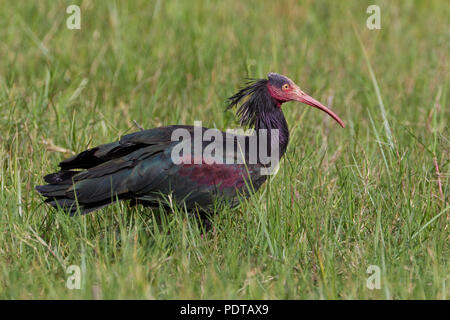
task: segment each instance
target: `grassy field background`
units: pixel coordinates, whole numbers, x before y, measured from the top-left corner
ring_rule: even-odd
[[[0,30],[0,298],[67,298],[208,299],[222,298],[243,299],[449,299],[449,247],[449,154],[448,99],[450,32],[448,27],[449,1],[44,1],[1,1]],[[292,138],[278,174],[253,197],[234,210],[224,209],[214,218],[215,231],[202,237],[197,225],[176,207],[166,214],[160,226],[153,221],[161,212],[117,204],[86,216],[71,218],[46,206],[33,187],[43,182],[42,175],[56,170],[58,161],[86,148],[118,139],[121,135],[138,130],[132,120],[147,128],[172,124],[190,124],[199,119],[205,126],[223,129],[239,125],[232,111],[225,111],[225,99],[237,90],[245,77],[265,77],[270,70],[289,76],[306,92],[333,109],[348,125],[344,130],[322,113],[294,102],[283,106]],[[81,30],[68,30],[66,6],[75,3],[81,7]],[[372,3],[381,7],[381,30],[368,30],[366,8]],[[381,268],[381,289],[369,290],[366,286],[369,265]],[[70,264],[81,268],[81,289],[69,290],[66,286]]]

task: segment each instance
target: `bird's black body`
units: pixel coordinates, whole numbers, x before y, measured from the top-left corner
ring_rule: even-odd
[[[37,190],[49,199],[45,201],[55,207],[60,206],[74,214],[79,207],[81,213],[87,213],[100,208],[117,200],[131,199],[148,206],[158,206],[161,200],[167,201],[163,197],[169,195],[178,203],[184,202],[189,210],[197,206],[203,209],[207,209],[218,199],[228,199],[233,206],[237,204],[237,192],[248,193],[249,182],[257,190],[267,177],[259,174],[260,165],[245,164],[174,164],[171,158],[172,149],[179,141],[172,141],[171,136],[174,130],[184,128],[193,134],[194,126],[168,126],[138,132],[124,136],[120,141],[99,146],[85,151],[60,163],[61,171],[48,175],[44,178],[48,185],[38,186]],[[228,153],[223,157],[234,157],[236,153]],[[238,139],[233,139],[235,146]]]
[[[54,207],[60,207],[71,214],[91,212],[119,200],[129,200],[149,206],[157,206],[168,198],[177,203],[183,203],[189,211],[197,207],[207,211],[219,200],[227,201],[231,206],[238,205],[240,195],[247,196],[258,189],[268,177],[260,170],[268,166],[259,162],[249,163],[252,141],[250,136],[227,135],[222,132],[218,132],[223,139],[223,153],[221,162],[211,161],[203,152],[198,163],[186,162],[174,163],[172,152],[179,142],[171,137],[176,129],[183,129],[195,136],[194,130],[199,130],[203,133],[208,129],[189,126],[168,126],[138,132],[127,135],[118,141],[92,148],[61,162],[59,172],[47,175],[44,179],[48,184],[35,187],[46,198],[46,202]],[[269,79],[255,80],[229,99],[230,108],[243,101],[238,111],[242,125],[254,128],[258,142],[256,152],[260,152],[261,129],[278,129],[275,143],[269,138],[265,153],[271,155],[275,148],[278,149],[278,161],[285,153],[289,138],[288,126],[281,110],[281,104],[292,99],[280,93],[283,85],[290,84],[294,89],[298,88],[286,77],[275,74],[269,74]],[[193,148],[181,154],[191,160],[197,156]],[[200,148],[205,151],[210,141],[203,141]],[[245,161],[238,162],[238,157],[245,158]],[[224,148],[228,144],[234,148]]]

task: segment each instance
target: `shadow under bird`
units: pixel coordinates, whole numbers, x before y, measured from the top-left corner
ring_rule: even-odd
[[[199,208],[203,211],[209,212],[219,198],[233,206],[239,205],[239,196],[247,197],[260,188],[268,177],[260,171],[268,166],[257,159],[256,163],[251,163],[252,154],[255,150],[255,143],[250,140],[253,136],[232,134],[217,131],[223,139],[223,161],[209,160],[206,152],[200,153],[201,159],[195,163],[191,161],[173,162],[172,155],[180,140],[173,141],[172,135],[176,129],[183,129],[193,136],[196,129],[203,133],[209,129],[191,126],[174,125],[141,131],[126,135],[118,141],[94,147],[59,163],[60,171],[43,177],[47,185],[36,186],[36,190],[46,198],[45,202],[56,208],[61,208],[72,215],[78,212],[84,214],[106,206],[118,200],[130,200],[134,203],[157,208],[169,195],[176,203],[185,205],[188,210]],[[305,93],[290,79],[280,74],[269,73],[267,79],[253,79],[246,86],[228,99],[230,108],[240,105],[237,111],[242,126],[253,128],[256,141],[256,152],[271,155],[275,149],[279,161],[284,154],[289,140],[289,131],[281,106],[287,101],[298,101],[319,109],[327,113],[344,128],[344,124],[338,116],[322,104]],[[195,151],[193,147],[181,154],[183,159],[195,159]],[[204,152],[211,141],[202,141],[200,146]],[[262,147],[260,142],[264,137],[270,141]],[[271,132],[277,132],[276,140],[271,138]],[[240,141],[245,143],[242,148]],[[239,162],[240,157],[245,160]]]

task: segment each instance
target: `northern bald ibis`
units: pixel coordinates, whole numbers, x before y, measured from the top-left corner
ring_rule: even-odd
[[[272,164],[263,160],[262,154],[272,158],[276,154],[276,162],[284,155],[289,141],[289,131],[281,106],[287,101],[298,101],[319,109],[327,113],[344,128],[344,124],[338,116],[322,104],[305,93],[290,79],[280,74],[269,73],[267,79],[254,79],[249,81],[245,87],[228,99],[230,108],[240,105],[237,111],[242,126],[254,128],[254,135],[227,134],[221,131],[192,126],[175,125],[145,130],[126,135],[118,141],[94,147],[59,163],[60,171],[43,177],[47,185],[36,186],[37,191],[46,198],[45,202],[54,207],[60,207],[72,215],[78,212],[84,214],[106,206],[117,200],[128,200],[147,206],[158,206],[168,195],[177,203],[184,203],[189,211],[196,208],[208,211],[218,199],[228,202],[232,206],[239,204],[239,196],[249,196],[261,186],[267,178],[267,172],[262,172]],[[192,135],[194,141],[183,150],[180,146],[183,134]],[[195,146],[195,133],[204,138]],[[217,142],[213,153],[211,145],[212,141]],[[208,134],[215,138],[205,139]],[[180,152],[174,152],[177,147]]]

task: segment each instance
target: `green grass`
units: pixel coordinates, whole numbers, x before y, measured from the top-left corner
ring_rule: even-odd
[[[450,5],[444,1],[133,1],[75,1],[81,8],[81,30],[66,29],[66,7],[74,1],[4,1],[0,8],[0,298],[73,298],[77,299],[106,298],[168,299],[172,298],[291,299],[449,299],[449,126],[449,67],[450,31],[448,24]],[[74,152],[118,139],[121,135],[138,130],[132,120],[147,128],[172,124],[193,124],[195,119],[212,128],[238,127],[232,111],[224,111],[225,99],[236,91],[246,77],[264,77],[270,70],[287,75],[312,96],[330,106],[348,125],[344,130],[321,112],[293,102],[282,106],[291,130],[291,142],[278,174],[254,196],[236,209],[222,209],[214,219],[215,231],[202,237],[196,223],[177,207],[163,216],[161,224],[154,223],[161,212],[117,204],[86,216],[71,218],[46,206],[33,187],[43,182],[42,175],[56,170],[57,163]],[[83,273],[81,290],[66,289],[66,267],[79,264]],[[381,9],[381,30],[366,29],[367,5],[378,4]],[[368,266],[377,265],[381,270],[381,290],[369,290],[366,285]],[[439,180],[433,163],[439,165]]]

